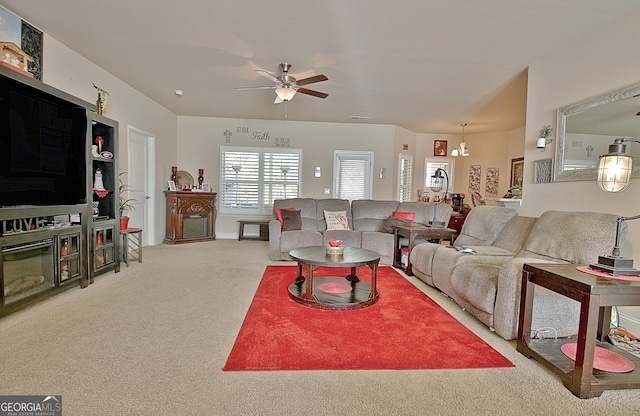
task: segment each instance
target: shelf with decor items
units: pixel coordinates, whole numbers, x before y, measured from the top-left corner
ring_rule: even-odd
[[[91,127],[87,133],[89,137],[91,166],[88,179],[92,189],[91,222],[88,244],[92,253],[89,257],[90,269],[89,283],[93,283],[95,275],[112,270],[116,272],[120,270],[118,247],[115,236],[119,234],[118,201],[119,193],[117,152],[118,144],[118,123],[101,115],[91,113]]]

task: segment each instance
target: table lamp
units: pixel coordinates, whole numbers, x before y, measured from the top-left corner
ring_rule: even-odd
[[[626,146],[623,142],[631,142],[640,143],[640,140],[631,138],[616,138],[613,144],[609,145],[609,153],[600,156],[597,172],[597,184],[600,189],[607,192],[620,192],[626,189],[629,185],[631,177],[633,160],[633,156],[626,153]],[[622,225],[624,221],[634,220],[640,218],[640,215],[626,217],[618,217],[616,230],[615,243],[611,255],[607,256],[598,256],[598,264],[591,264],[589,268],[615,276],[620,275],[640,275],[640,271],[633,268],[633,260],[620,256],[620,242]]]
[[[440,192],[443,187],[443,182],[446,180],[445,192],[441,202],[445,202],[448,191],[449,180],[447,172],[443,168],[438,168],[432,176],[431,190],[434,192]],[[436,221],[436,213],[437,203],[434,207],[434,217],[431,223],[431,228],[445,228],[445,223],[441,221]]]

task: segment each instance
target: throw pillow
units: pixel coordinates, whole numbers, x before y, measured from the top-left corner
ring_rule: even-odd
[[[346,211],[335,211],[335,212],[324,210],[325,221],[327,226],[327,230],[347,230],[349,229],[347,216]]]
[[[399,218],[393,216],[389,216],[383,223],[380,232],[385,233],[394,233],[394,227],[397,226],[411,227],[412,223],[410,220]]]
[[[287,208],[274,208],[275,213],[278,220],[280,222],[281,230],[283,229],[284,221],[283,222],[282,211],[285,210],[294,211],[297,209],[294,207],[291,207]]]
[[[415,212],[408,212],[394,211],[392,214],[393,217],[407,220],[413,223],[413,222],[415,218]]]
[[[283,226],[282,231],[301,230],[301,217],[300,210],[294,210],[296,211],[288,210],[283,210],[282,213],[283,222]]]

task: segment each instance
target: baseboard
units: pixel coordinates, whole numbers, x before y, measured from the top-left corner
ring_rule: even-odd
[[[619,327],[623,328],[635,336],[640,337],[640,319],[627,315],[623,314],[619,314]]]

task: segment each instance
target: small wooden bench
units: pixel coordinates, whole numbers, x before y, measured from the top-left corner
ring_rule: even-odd
[[[247,240],[256,240],[269,241],[269,220],[239,220],[239,232],[238,241]],[[259,236],[245,236],[244,231],[245,225],[259,225]]]

